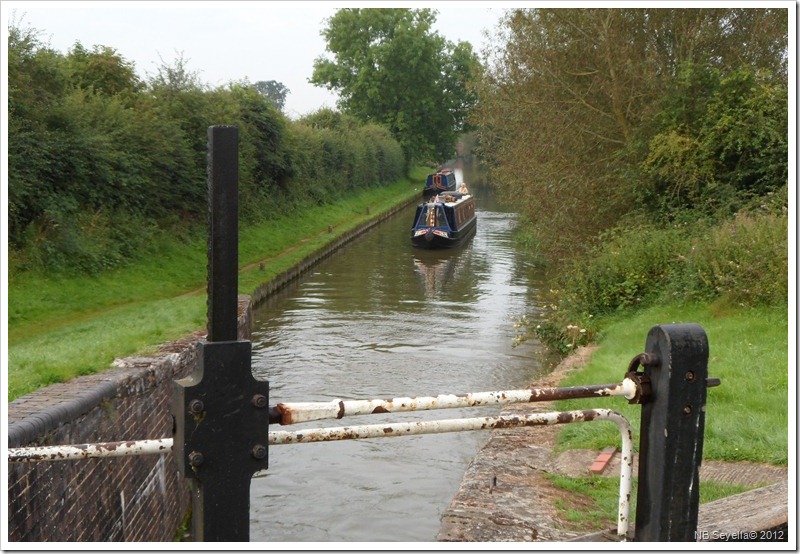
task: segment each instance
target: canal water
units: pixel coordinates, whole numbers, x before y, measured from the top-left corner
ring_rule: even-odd
[[[466,245],[450,251],[417,250],[411,246],[409,234],[415,206],[409,207],[333,255],[301,279],[255,308],[252,338],[255,377],[270,380],[270,403],[426,396],[522,388],[554,364],[533,339],[515,347],[517,317],[534,314],[543,301],[543,278],[532,262],[513,245],[514,212],[501,208],[478,176],[467,172],[462,177],[476,196],[477,233]],[[251,487],[251,540],[269,542],[397,542],[434,541],[440,526],[440,517],[458,489],[465,469],[489,435],[487,430],[443,434],[272,446],[269,452],[269,471],[254,477]],[[303,428],[496,415],[501,406],[362,416],[276,428],[290,431]]]

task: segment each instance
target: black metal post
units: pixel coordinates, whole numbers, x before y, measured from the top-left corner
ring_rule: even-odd
[[[238,255],[238,129],[234,127],[215,126],[208,129],[208,267],[207,302],[208,342],[233,341],[237,339]]]
[[[696,324],[673,324],[653,327],[647,336],[645,353],[642,357],[645,381],[649,382],[650,394],[644,401],[642,411],[635,535],[635,541],[695,541],[698,517],[699,497],[699,470],[702,458],[708,371],[708,340],[702,327]]]
[[[208,340],[200,343],[200,363],[191,376],[174,382],[173,415],[175,419],[174,453],[181,473],[191,481],[193,498],[192,526],[193,538],[198,541],[249,541],[249,491],[252,474],[268,467],[267,442],[269,417],[268,402],[269,382],[255,380],[251,371],[251,342],[238,339],[238,128],[214,125],[208,129],[208,187],[209,206],[208,291]]]

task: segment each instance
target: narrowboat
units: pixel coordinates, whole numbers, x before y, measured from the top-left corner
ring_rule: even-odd
[[[456,247],[473,235],[476,229],[477,221],[473,196],[467,192],[457,192],[453,191],[437,195],[433,198],[423,201],[417,208],[415,214],[411,232],[411,243],[416,247],[432,249]]]
[[[422,192],[423,200],[444,192],[456,190],[456,177],[454,171],[449,169],[443,169],[427,176],[426,182]]]

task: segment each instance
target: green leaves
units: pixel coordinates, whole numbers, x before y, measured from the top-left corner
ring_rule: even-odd
[[[140,82],[132,65],[110,47],[96,46],[90,51],[77,43],[66,56],[43,47],[35,31],[10,28],[9,44],[9,239],[16,270],[39,269],[96,273],[129,263],[132,257],[145,254],[147,241],[164,233],[188,237],[206,222],[207,130],[210,125],[229,124],[239,128],[239,171],[241,218],[245,222],[268,219],[291,207],[323,203],[353,189],[400,179],[406,163],[399,145],[385,129],[336,114],[323,113],[310,121],[332,120],[330,124],[308,127],[305,123],[290,121],[279,109],[289,90],[276,81],[234,82],[213,89],[203,84],[182,57],[161,67],[146,83]]]
[[[771,83],[755,69],[747,67],[738,68],[726,74],[707,65],[684,64],[675,83],[661,102],[661,110],[657,117],[661,128],[649,141],[647,155],[641,165],[650,182],[649,188],[643,200],[667,216],[677,210],[689,208],[708,214],[728,215],[737,211],[753,197],[763,196],[780,188],[788,178],[788,92],[785,85]]]
[[[126,92],[134,93],[141,89],[143,85],[136,76],[134,65],[126,60],[112,48],[104,46],[94,46],[92,50],[88,51],[78,42],[72,48],[66,58],[71,79],[74,84],[80,88],[94,90],[105,95],[111,96]]]
[[[466,84],[477,71],[478,61],[466,43],[455,46],[431,30],[436,13],[428,9],[371,9],[341,9],[331,18],[323,32],[332,59],[321,56],[315,62],[311,82],[339,92],[341,109],[364,122],[374,122],[385,126],[400,143],[409,161],[433,159],[446,160],[452,155],[458,133],[464,129],[467,113],[475,101],[475,95],[466,90]]]
[[[501,25],[505,44],[499,44],[481,79],[478,91],[480,100],[473,120],[478,129],[478,152],[491,167],[493,180],[503,197],[520,206],[535,229],[542,251],[552,260],[580,255],[602,232],[638,212],[653,221],[669,222],[688,209],[706,216],[725,217],[787,182],[787,12],[770,9],[630,9],[521,9],[509,11]]]

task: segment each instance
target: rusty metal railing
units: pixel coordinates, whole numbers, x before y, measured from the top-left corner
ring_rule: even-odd
[[[8,463],[37,462],[47,462],[88,459],[93,458],[127,457],[141,455],[150,455],[168,453],[172,451],[174,442],[172,438],[155,439],[67,445],[51,446],[10,448],[8,452]]]
[[[534,402],[610,396],[622,396],[629,400],[634,399],[641,388],[635,379],[627,377],[620,383],[600,385],[551,388],[539,388],[458,394],[445,394],[432,397],[427,397],[361,400],[343,400],[337,399],[326,402],[306,402],[280,403],[275,407],[270,409],[270,423],[278,423],[284,425],[323,419],[339,419],[348,416],[382,413],[390,413],[437,409],[445,409],[507,404],[523,402]]]
[[[632,484],[633,448],[632,430],[627,420],[620,413],[606,409],[593,409],[563,412],[550,412],[518,416],[484,417],[317,428],[292,431],[267,431],[267,444],[276,445],[428,434],[599,421],[612,421],[619,426],[622,438],[619,505],[618,510],[618,535],[622,541],[627,538]],[[270,410],[270,423],[289,425],[316,420],[337,419],[350,416],[445,409],[581,398],[621,396],[631,401],[640,391],[640,384],[634,379],[627,377],[619,384],[550,388],[540,388],[416,397],[403,397],[385,400],[334,400],[327,402],[280,403]],[[151,440],[126,441],[72,445],[17,448],[8,449],[9,463],[60,461],[172,453],[174,442],[172,438]],[[202,452],[189,453],[189,462],[192,467],[200,467],[204,462]],[[202,417],[204,407],[194,405],[197,417]],[[262,451],[251,453],[256,459],[265,454],[266,449]],[[253,404],[263,403],[264,398],[253,398]]]
[[[362,415],[459,408],[571,399],[621,396],[631,401],[641,393],[641,384],[634,378],[626,377],[621,383],[585,386],[524,389],[414,397],[401,397],[390,399],[344,400],[337,399],[326,402],[297,402],[281,403],[269,408],[269,424],[290,425],[305,422]],[[8,452],[8,462],[13,463],[44,461],[63,461],[80,459],[158,454],[172,449],[173,438],[110,442],[72,445],[11,448]],[[298,440],[290,440],[281,432],[270,432],[268,444],[284,444],[290,442],[311,442]],[[193,414],[202,419],[207,408],[200,403],[194,402],[189,406]],[[251,401],[255,406],[266,402],[266,398],[256,394]],[[447,431],[425,431],[430,432],[451,432]]]
[[[608,409],[592,409],[561,412],[549,412],[517,416],[505,416],[449,419],[445,420],[389,423],[268,432],[268,445],[276,445],[376,438],[534,426],[563,424],[596,421],[611,421],[619,427],[622,439],[617,533],[620,540],[626,540],[630,518],[630,500],[632,488],[633,446],[632,430],[627,419],[619,413]],[[9,449],[8,458],[10,463],[80,460],[84,459],[172,453],[174,441],[170,438],[153,440],[127,441],[73,445],[18,448]],[[492,397],[498,402],[512,403],[513,394],[504,396],[500,393],[480,393],[499,395]],[[190,456],[192,465],[202,465],[203,459]],[[413,403],[402,403],[406,412],[415,409]],[[309,413],[319,413],[317,407],[312,407]],[[369,413],[385,413],[384,410]],[[415,408],[423,410],[435,408]]]

